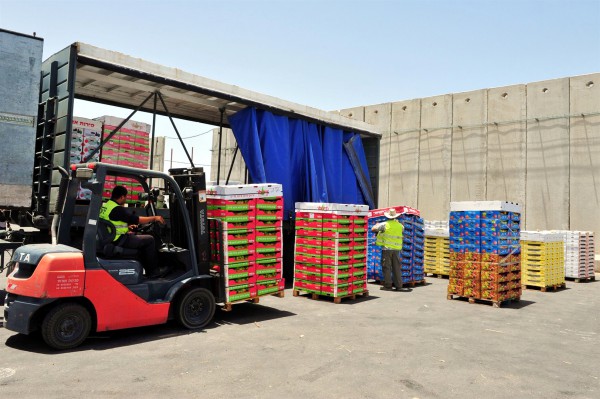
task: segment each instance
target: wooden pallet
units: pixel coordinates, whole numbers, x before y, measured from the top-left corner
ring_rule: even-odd
[[[296,297],[301,295],[302,292],[308,294],[307,298],[314,300],[318,300],[326,298],[332,298],[334,303],[338,304],[341,303],[342,299],[346,299],[355,300],[357,296],[369,297],[369,291],[366,290],[361,293],[359,293],[338,297],[334,297],[327,295],[322,295],[309,291],[299,290],[293,289],[293,296]]]
[[[502,301],[498,301],[479,298],[470,297],[466,297],[454,294],[447,294],[447,298],[448,300],[457,299],[467,299],[470,304],[479,303],[491,303],[494,308],[501,308],[503,304],[506,304],[512,301],[513,302],[519,302],[520,298],[511,299]]]
[[[595,276],[591,276],[589,277],[583,277],[577,278],[569,277],[565,277],[566,280],[573,281],[576,283],[588,282],[595,281]]]
[[[423,285],[427,282],[426,281],[424,278],[423,280],[417,281],[413,281],[405,283],[402,284],[402,287],[405,288],[411,286],[409,287],[414,287],[417,285]],[[383,281],[379,280],[376,280],[371,282],[381,285],[383,284]],[[441,278],[443,277],[438,277]]]
[[[414,287],[417,285],[425,285],[426,281],[424,278],[423,280],[417,281],[413,281],[406,283],[404,283],[402,284],[403,288],[408,287],[406,286]]]
[[[449,275],[447,274],[430,273],[426,273],[427,276],[430,277],[435,277],[439,279],[449,279]]]
[[[283,289],[274,293],[253,298],[249,299],[232,302],[226,302],[222,308],[222,310],[228,312],[232,310],[232,306],[233,304],[244,303],[259,303],[261,297],[268,296],[268,295],[283,298],[285,294]]]
[[[561,283],[563,284],[558,284],[554,285],[546,286],[524,285],[522,285],[522,289],[525,290],[529,289],[532,290],[539,290],[542,292],[553,291],[557,291],[557,290],[566,288],[566,283]]]

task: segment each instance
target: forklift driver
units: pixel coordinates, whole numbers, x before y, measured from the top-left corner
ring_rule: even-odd
[[[165,224],[164,218],[160,215],[152,216],[138,216],[130,214],[123,207],[128,193],[126,188],[122,186],[116,186],[113,190],[110,199],[102,205],[99,217],[113,225],[116,233],[113,242],[115,246],[132,249],[136,249],[141,256],[146,272],[148,278],[155,278],[163,276],[168,270],[167,266],[159,269],[154,237],[150,235],[130,233],[129,226],[154,222]]]

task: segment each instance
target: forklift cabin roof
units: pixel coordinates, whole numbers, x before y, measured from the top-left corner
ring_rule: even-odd
[[[166,115],[170,113],[172,117],[215,125],[219,125],[221,118],[221,109],[228,116],[249,106],[272,111],[272,112],[375,137],[381,136],[376,127],[367,123],[347,118],[337,114],[301,105],[199,76],[174,68],[163,66],[117,52],[100,48],[80,42],[70,45],[71,59],[76,66],[75,75],[74,97],[91,101],[130,108],[137,108],[152,93],[159,91],[166,104],[167,112],[159,102],[155,113]],[[154,109],[152,101],[148,101],[140,110],[152,113]],[[223,126],[228,126],[227,118],[223,118]]]

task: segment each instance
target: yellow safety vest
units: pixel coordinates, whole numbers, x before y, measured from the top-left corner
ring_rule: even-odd
[[[377,234],[376,245],[396,250],[401,250],[403,246],[403,232],[404,228],[401,223],[394,219],[386,222],[385,231],[380,232]]]
[[[120,206],[114,200],[109,200],[103,204],[101,208],[99,217],[104,220],[110,223],[114,226],[116,234],[113,242],[118,240],[123,234],[127,234],[129,230],[127,223],[121,221],[117,221],[110,219],[110,214],[115,207]]]

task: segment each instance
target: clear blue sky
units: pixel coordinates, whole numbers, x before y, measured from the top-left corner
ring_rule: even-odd
[[[362,1],[316,0],[277,1],[109,0],[0,0],[0,27],[28,34],[35,32],[45,40],[44,58],[78,41],[117,51],[220,81],[325,110],[331,110],[516,84],[600,72],[600,0],[553,1],[549,0]],[[197,163],[209,164],[210,134],[187,143],[194,147]],[[181,124],[184,137],[206,131],[210,126]],[[76,110],[91,117],[105,114],[103,106],[91,109],[81,104]],[[161,121],[161,135],[174,135],[167,123]]]

